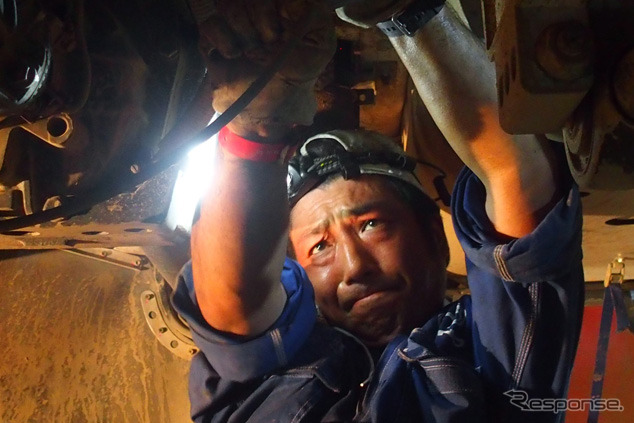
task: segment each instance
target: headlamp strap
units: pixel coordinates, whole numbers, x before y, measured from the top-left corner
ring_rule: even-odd
[[[416,165],[415,161],[408,157],[397,153],[390,154],[375,152],[369,152],[356,154],[345,151],[340,151],[334,154],[318,159],[303,172],[303,176],[311,173],[320,176],[326,176],[333,173],[340,173],[346,179],[351,179],[356,178],[361,174],[360,165],[365,164],[385,164],[391,167],[408,171],[413,171]]]

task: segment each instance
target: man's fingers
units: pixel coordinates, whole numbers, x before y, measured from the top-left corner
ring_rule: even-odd
[[[259,47],[261,43],[257,32],[248,14],[245,0],[219,0],[217,9],[225,19],[226,22],[233,31],[234,35],[239,41],[243,51],[247,51]]]
[[[235,36],[232,30],[228,25],[223,18],[213,15],[199,26],[199,30],[204,38],[205,43],[200,43],[209,51],[204,51],[207,55],[211,50],[216,49],[226,58],[234,58],[239,57],[242,53],[239,40]]]
[[[279,13],[276,6],[276,2],[272,0],[248,0],[247,6],[250,19],[259,34],[261,40],[265,43],[271,43],[277,40],[283,31],[279,18]]]

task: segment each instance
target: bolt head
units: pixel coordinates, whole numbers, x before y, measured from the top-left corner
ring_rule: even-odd
[[[587,26],[578,21],[568,21],[556,23],[545,28],[536,40],[535,49],[536,61],[542,70],[553,79],[561,81],[572,81],[592,75],[592,62],[594,50],[590,31]]]

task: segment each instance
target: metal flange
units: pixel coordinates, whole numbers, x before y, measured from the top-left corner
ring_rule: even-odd
[[[160,296],[150,290],[146,290],[141,295],[141,302],[145,318],[153,334],[162,345],[175,355],[186,360],[190,360],[199,350],[195,345],[191,337],[185,334],[189,331],[182,328],[174,329],[175,320],[168,318],[166,309],[161,306]]]

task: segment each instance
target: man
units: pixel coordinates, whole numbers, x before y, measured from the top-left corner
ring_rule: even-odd
[[[558,421],[563,415],[527,412],[512,404],[508,396],[521,391],[531,398],[565,397],[579,332],[583,297],[580,242],[580,210],[577,191],[558,173],[555,157],[545,142],[534,136],[511,137],[499,128],[492,69],[481,48],[448,7],[427,7],[423,1],[366,1],[338,11],[345,19],[365,26],[384,21],[394,14],[425,9],[428,19],[413,35],[390,38],[417,85],[418,92],[450,144],[469,168],[460,176],[454,191],[452,211],[458,234],[467,253],[471,296],[443,307],[448,252],[438,212],[410,174],[411,166],[378,135],[337,131],[316,136],[303,145],[288,171],[281,158],[287,133],[293,125],[310,123],[314,109],[311,87],[332,53],[332,33],[326,11],[318,5],[293,0],[278,2],[234,2],[213,17],[204,33],[219,53],[209,64],[219,81],[214,97],[214,109],[224,111],[290,35],[300,37],[299,46],[268,89],[220,134],[222,149],[217,175],[202,204],[200,218],[192,234],[192,263],[184,268],[173,303],[186,318],[201,352],[193,359],[190,380],[192,419],[201,421]],[[297,261],[285,259],[288,235]]]

